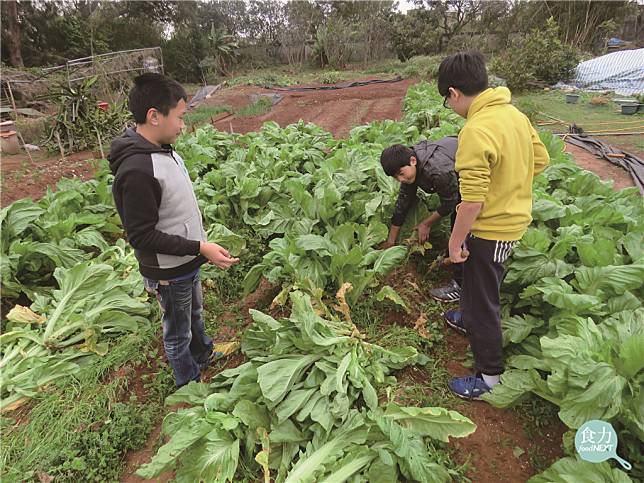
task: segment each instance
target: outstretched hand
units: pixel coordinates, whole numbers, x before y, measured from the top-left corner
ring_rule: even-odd
[[[211,263],[222,269],[227,269],[240,261],[238,258],[231,257],[228,251],[218,244],[209,242],[201,242],[200,249],[200,253]]]

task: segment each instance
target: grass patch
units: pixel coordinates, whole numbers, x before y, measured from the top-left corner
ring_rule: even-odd
[[[61,382],[40,396],[29,413],[27,423],[9,425],[4,421],[1,456],[3,481],[42,481],[43,474],[58,481],[116,481],[123,470],[123,458],[127,451],[142,447],[161,416],[165,397],[174,391],[174,380],[168,367],[164,363],[142,376],[146,400],[139,400],[129,386],[139,377],[133,368],[160,359],[153,325],[137,333],[122,337],[106,356],[94,359],[93,363],[84,366],[80,373]],[[113,373],[120,369],[118,376]]]
[[[638,114],[627,116],[621,114],[619,105],[611,100],[615,98],[628,98],[612,94],[601,96],[596,93],[580,92],[580,98],[576,104],[566,104],[565,99],[566,92],[556,90],[536,91],[514,95],[514,104],[534,121],[541,123],[554,121],[543,114],[549,115],[562,121],[566,124],[547,124],[542,126],[554,132],[567,132],[567,126],[574,123],[592,135],[592,131],[603,131],[610,132],[627,129],[635,131],[642,131],[641,127],[644,123],[644,116]],[[597,103],[597,99],[604,99],[606,103]],[[638,125],[641,128],[635,129]]]
[[[519,416],[523,423],[523,428],[526,435],[530,440],[536,440],[543,432],[547,427],[555,427],[559,422],[558,412],[559,408],[555,405],[532,394],[529,398],[513,409]],[[546,470],[551,464],[548,453],[545,448],[540,445],[532,445],[528,450],[528,456],[536,473],[540,473]]]
[[[323,69],[309,65],[295,66],[287,66],[264,68],[238,74],[227,81],[228,86],[246,85],[284,87],[301,84],[320,83],[331,84],[345,80],[349,80],[375,74],[400,74],[406,64],[394,59],[390,59],[373,64],[365,69],[364,64],[349,65],[346,70],[338,71]]]
[[[301,77],[300,76],[296,77],[274,70],[262,70],[234,77],[227,82],[229,86],[245,85],[262,86],[286,87],[296,84]]]
[[[320,78],[320,82],[324,84],[335,84],[346,79],[343,72],[335,71],[326,71],[321,74]]]
[[[234,112],[230,106],[225,105],[223,106],[202,106],[193,111],[187,112],[184,117],[184,121],[187,127],[196,126],[209,123],[213,117],[224,112]]]
[[[241,108],[236,111],[236,115],[239,117],[252,117],[264,115],[270,111],[272,107],[272,101],[265,97],[261,97],[255,102],[247,106]]]
[[[366,68],[362,72],[368,75],[388,73],[386,74],[399,74],[405,64],[397,59],[391,59],[374,63],[374,64]]]

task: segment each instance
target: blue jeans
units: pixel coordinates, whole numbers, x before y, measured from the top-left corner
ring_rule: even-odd
[[[213,342],[211,338],[206,335],[202,314],[203,310],[203,296],[199,272],[194,277],[180,281],[157,281],[144,278],[145,287],[148,292],[155,294],[162,310],[163,343],[166,355],[174,373],[176,386],[180,387],[190,382],[200,380],[200,364],[206,363],[212,352]]]

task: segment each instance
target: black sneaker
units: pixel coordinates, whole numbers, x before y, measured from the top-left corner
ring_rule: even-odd
[[[442,302],[458,302],[460,299],[461,288],[453,279],[446,285],[429,291],[430,296],[435,299]]]
[[[200,363],[199,366],[201,371],[204,371],[216,361],[221,359],[225,357],[224,353],[216,350],[215,351],[214,346],[212,351],[206,360]]]
[[[458,310],[447,310],[443,315],[444,319],[449,326],[454,329],[465,335],[468,333],[464,325],[461,312]]]

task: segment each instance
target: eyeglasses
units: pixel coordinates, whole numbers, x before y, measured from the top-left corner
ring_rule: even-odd
[[[450,96],[449,94],[445,96],[444,97],[443,107],[447,109],[448,108],[450,107],[448,105],[447,102]]]

